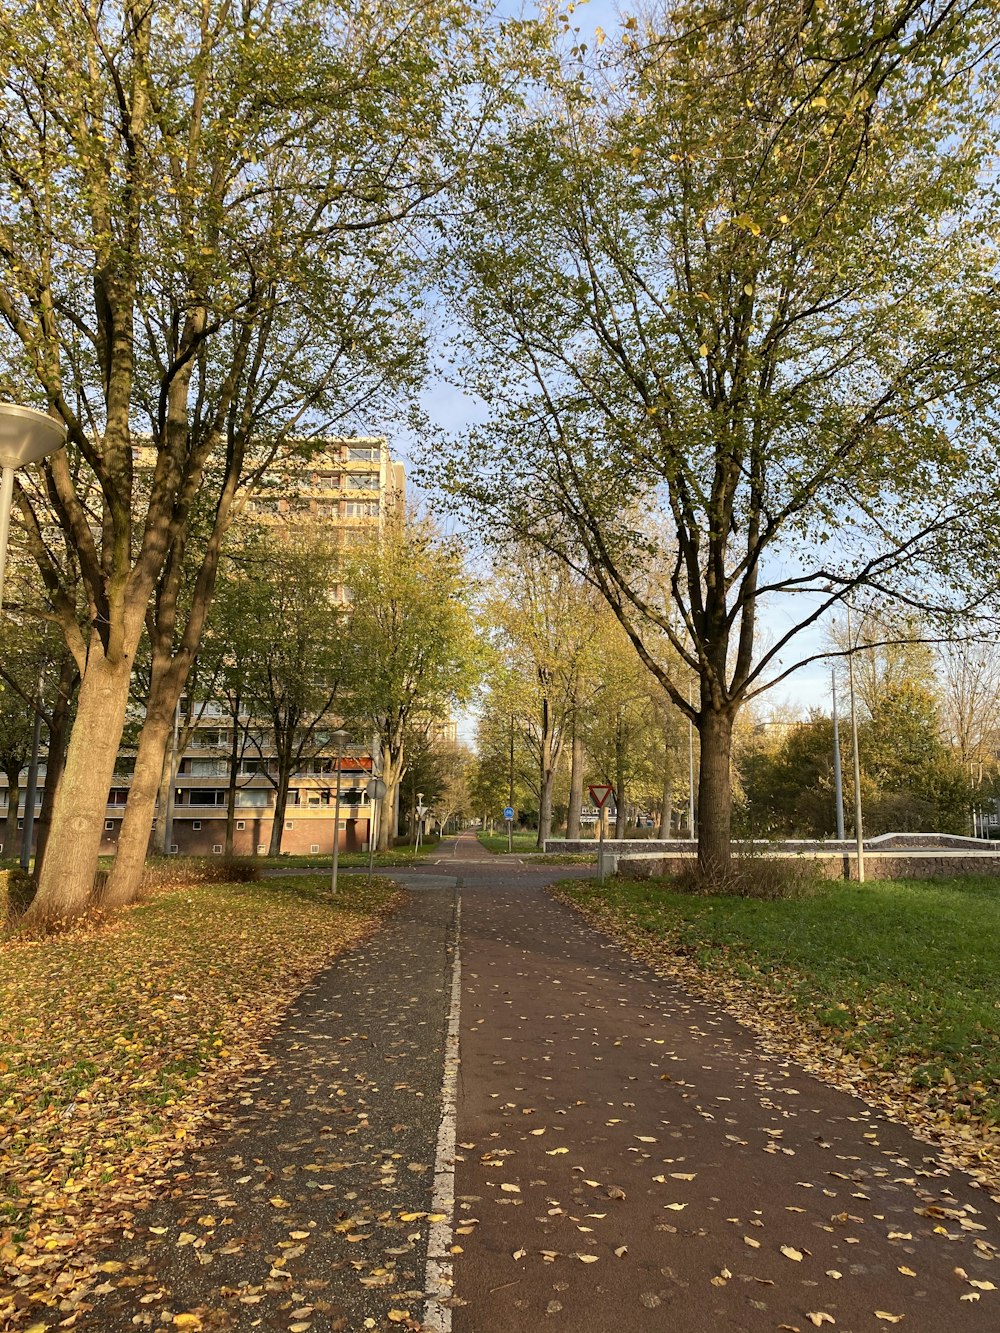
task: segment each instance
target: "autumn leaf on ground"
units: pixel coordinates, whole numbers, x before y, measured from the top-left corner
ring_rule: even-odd
[[[901,1322],[905,1316],[901,1314],[895,1314],[884,1311],[875,1310],[875,1318],[883,1321],[895,1324]]]
[[[826,1324],[835,1324],[834,1318],[827,1312],[818,1311],[807,1313],[806,1317],[814,1326],[819,1327]]]
[[[803,1253],[791,1246],[782,1245],[779,1250],[785,1257],[796,1262],[800,1262],[803,1258]]]

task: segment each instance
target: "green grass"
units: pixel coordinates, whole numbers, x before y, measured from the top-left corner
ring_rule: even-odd
[[[850,1053],[919,1094],[927,1090],[929,1103],[960,1119],[973,1115],[990,1124],[1000,1123],[1000,883],[992,878],[960,877],[947,880],[876,882],[861,887],[821,881],[807,897],[769,902],[728,897],[682,895],[655,881],[563,882],[558,891],[647,957],[693,963],[705,974],[737,981],[747,992],[782,997],[802,1027],[838,1050]]]
[[[515,854],[537,853],[541,850],[537,847],[537,833],[533,831],[515,831],[512,836],[512,849]],[[489,851],[500,854],[508,852],[508,840],[506,832],[492,834],[478,831],[477,836],[480,843]]]

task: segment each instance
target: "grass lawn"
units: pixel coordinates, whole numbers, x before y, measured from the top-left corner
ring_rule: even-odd
[[[702,984],[701,991],[723,996],[741,1019],[776,1036],[786,1024],[789,1047],[802,1038],[823,1048],[826,1061],[869,1080],[914,1112],[949,1122],[973,1119],[988,1126],[1000,1124],[1000,885],[995,879],[965,877],[934,881],[873,882],[860,887],[822,881],[808,897],[773,902],[675,893],[661,882],[609,880],[603,887],[592,881],[564,881],[556,892],[649,961]]]
[[[512,836],[512,849],[515,854],[538,853],[537,840],[537,833],[533,831],[515,831]],[[489,851],[500,854],[508,853],[508,840],[506,832],[498,833],[489,833],[478,831],[477,836],[480,843]]]
[[[46,1282],[49,1268],[60,1270],[93,1229],[142,1197],[144,1179],[161,1174],[207,1111],[231,1088],[291,999],[330,957],[362,939],[399,891],[388,879],[347,878],[335,899],[326,892],[325,876],[303,876],[255,883],[164,887],[112,923],[33,941],[14,938],[0,943],[0,1276],[0,1327],[12,1281]]]

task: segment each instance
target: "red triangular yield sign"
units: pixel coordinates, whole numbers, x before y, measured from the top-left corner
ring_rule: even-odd
[[[594,804],[599,808],[603,808],[613,793],[613,787],[607,783],[602,785],[591,785],[589,788],[589,794]]]

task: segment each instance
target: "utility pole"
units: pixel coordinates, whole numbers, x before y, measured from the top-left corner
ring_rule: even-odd
[[[835,668],[831,668],[834,773],[835,789],[837,839],[843,842],[845,835],[841,755],[840,750]]]
[[[695,827],[695,799],[694,776],[694,742],[693,737],[694,733],[693,722],[689,718],[689,838],[693,840],[696,836]],[[693,686],[689,685],[688,696],[693,707]]]
[[[851,610],[849,602],[845,602],[847,617],[849,680],[851,723],[855,793],[855,829],[857,856],[858,883],[865,882],[861,785],[861,780],[855,690],[854,664],[853,655],[854,649],[851,625]]]

